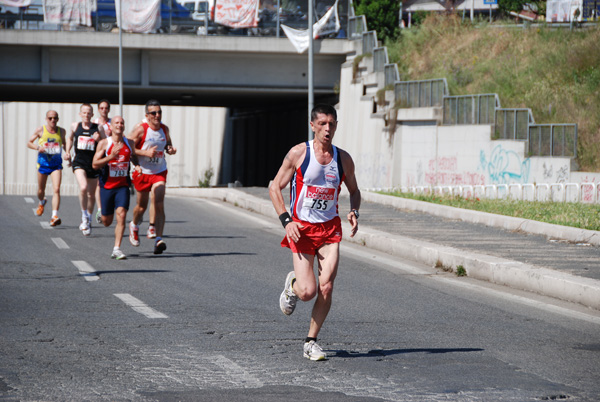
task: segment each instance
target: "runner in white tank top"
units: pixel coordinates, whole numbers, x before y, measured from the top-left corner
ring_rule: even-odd
[[[157,174],[167,170],[167,165],[165,157],[165,148],[167,144],[167,138],[165,132],[166,125],[160,123],[160,127],[157,131],[150,127],[148,123],[143,123],[142,125],[144,132],[140,143],[135,146],[144,151],[156,146],[156,155],[151,157],[145,156],[139,157],[139,161],[143,174]]]
[[[290,195],[290,208],[292,216],[302,221],[313,223],[321,223],[329,221],[338,216],[338,198],[341,185],[344,179],[343,170],[339,157],[337,147],[333,146],[333,157],[330,163],[322,166],[316,159],[313,140],[306,143],[307,148],[303,163],[295,172],[291,182]]]

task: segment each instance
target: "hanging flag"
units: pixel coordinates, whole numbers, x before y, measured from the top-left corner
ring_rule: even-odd
[[[30,5],[31,4],[31,0],[0,0],[0,5],[14,7],[26,7]]]
[[[43,0],[44,23],[77,25],[92,26],[91,12],[96,10],[96,0]]]
[[[114,2],[116,3],[117,24],[125,31],[129,31],[139,33],[149,33],[157,31],[161,26],[161,0],[123,0]],[[121,4],[123,8],[122,12],[123,23],[121,27],[119,19],[119,8]]]
[[[338,32],[341,26],[339,20],[339,16],[337,10],[338,0],[336,0],[335,4],[331,7],[323,17],[313,25],[313,38],[318,39],[327,35]],[[281,26],[284,32],[292,44],[296,49],[298,53],[303,53],[309,46],[309,41],[308,30],[298,30],[282,24]]]
[[[244,28],[257,27],[258,24],[259,0],[216,0],[215,7],[215,23],[234,28]]]

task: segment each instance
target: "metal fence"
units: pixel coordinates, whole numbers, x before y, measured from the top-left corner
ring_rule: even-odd
[[[277,2],[260,1],[258,27],[248,28],[235,29],[214,23],[214,13],[208,8],[209,1],[169,0],[161,0],[160,12],[162,24],[156,33],[171,34],[205,35],[268,36],[286,37],[280,27],[283,24],[299,29],[308,29],[308,7],[306,2],[280,2],[281,7],[277,7]],[[111,1],[97,2],[97,10],[91,14],[92,23],[91,27],[76,25],[48,24],[44,22],[44,16],[42,0],[32,0],[31,5],[24,7],[9,7],[2,5],[0,13],[0,27],[12,29],[53,30],[90,30],[110,32],[117,27],[115,2]],[[366,21],[364,16],[353,17],[352,0],[340,0],[338,4],[338,14],[342,28],[338,34],[333,34],[327,37],[345,38],[352,32],[362,35],[366,30]],[[329,8],[335,4],[335,0],[315,0],[314,5],[314,11],[313,15],[316,21],[324,15]]]
[[[523,140],[522,141],[528,140],[529,136],[529,126],[535,123],[533,117],[531,110],[526,108],[497,108],[495,115],[496,115],[494,133],[493,137],[497,139]]]
[[[384,83],[385,87],[387,87],[395,84],[399,79],[400,78],[397,64],[396,63],[392,63],[390,64],[386,64],[384,67]]]
[[[500,107],[500,102],[497,94],[475,94],[477,95],[444,96],[443,101],[443,124],[447,125],[464,124],[494,124],[495,110]]]
[[[529,126],[528,135],[528,150],[529,156],[552,156],[577,157],[577,124],[533,124]]]
[[[377,46],[377,38],[376,31],[370,31],[363,33],[362,40],[362,54],[370,54],[372,55],[374,51]]]
[[[388,60],[387,47],[377,47],[373,49],[373,72],[384,72],[385,66],[389,61]]]
[[[362,35],[367,31],[366,19],[364,15],[349,17],[348,22],[348,38],[354,40],[362,39]]]
[[[400,107],[424,107],[441,106],[443,101],[444,97],[448,95],[448,86],[445,78],[441,79],[437,79],[413,81],[399,81],[394,83],[394,89],[396,102],[400,104]]]

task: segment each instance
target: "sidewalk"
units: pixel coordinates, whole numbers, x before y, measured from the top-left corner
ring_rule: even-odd
[[[393,255],[433,266],[438,265],[455,270],[457,266],[462,265],[470,277],[578,303],[600,311],[600,232],[571,228],[449,207],[372,193],[363,192],[359,231],[352,240],[344,234],[344,240],[354,242]],[[269,198],[267,189],[260,187],[244,188],[169,188],[166,194],[174,196],[185,196],[220,199],[276,219],[276,215]],[[349,198],[343,194],[340,198],[340,214],[349,209]],[[345,223],[344,230],[347,234],[349,226]]]

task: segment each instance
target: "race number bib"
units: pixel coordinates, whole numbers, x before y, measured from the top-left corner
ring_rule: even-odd
[[[127,175],[129,162],[115,162],[117,163],[113,163],[109,164],[109,176],[112,177],[126,177]]]
[[[93,137],[78,136],[77,147],[77,149],[80,150],[94,151],[95,145],[95,141]]]
[[[61,150],[60,144],[55,142],[48,142],[44,144],[45,153],[49,155],[53,155],[60,154]]]
[[[303,204],[303,208],[321,211],[329,211],[333,206],[335,202],[334,200],[336,191],[335,188],[331,188],[312,186],[308,186],[306,194],[304,198]]]
[[[157,151],[156,154],[156,156],[152,157],[148,157],[148,162],[151,164],[160,164],[164,158],[164,151]]]

